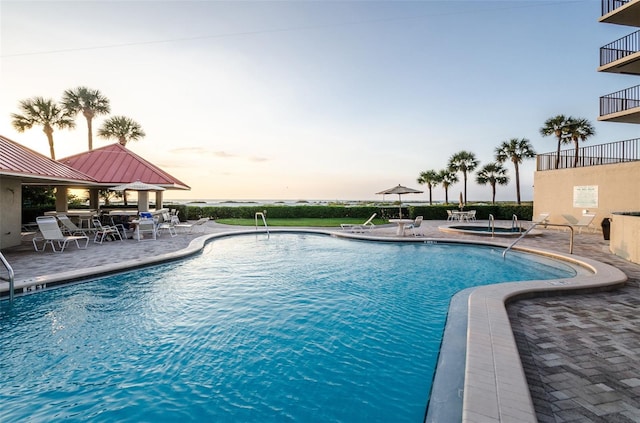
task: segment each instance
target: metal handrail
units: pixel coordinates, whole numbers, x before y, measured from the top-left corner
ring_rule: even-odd
[[[10,301],[14,301],[14,278],[15,274],[13,269],[1,252],[0,253],[0,260],[8,272],[8,278],[0,277],[1,280],[7,280],[9,283],[9,291]]]
[[[570,232],[570,241],[569,254],[573,254],[574,236],[574,230],[571,225],[563,224],[554,224],[538,222],[534,222],[531,227],[526,230],[522,235],[513,242],[504,250],[502,254],[503,258],[505,258],[507,252],[529,233],[533,229],[537,226],[542,224],[546,227],[550,226],[561,227],[565,227],[569,228]]]
[[[517,228],[519,228],[518,219],[517,215],[513,214],[512,217],[512,225],[511,229],[513,230]]]
[[[255,227],[257,232],[258,226],[258,219],[259,215],[261,217],[265,228],[268,235],[269,233],[269,231],[265,215],[266,211],[264,212],[256,212],[255,215]]]
[[[491,214],[489,214],[489,228],[491,231],[491,233],[492,239],[495,235],[495,220],[493,215]]]

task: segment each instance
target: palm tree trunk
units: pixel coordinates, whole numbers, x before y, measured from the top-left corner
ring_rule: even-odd
[[[575,167],[576,169],[579,158],[579,142],[577,139],[573,142],[575,143],[575,147],[574,164],[574,169]]]
[[[449,188],[445,187],[445,204],[448,204],[448,189]]]
[[[43,132],[46,134],[49,144],[50,151],[50,155],[52,160],[55,160],[54,142],[53,137],[53,128],[48,124],[50,123],[46,123],[43,128]]]
[[[432,205],[432,188],[433,187],[429,186],[429,204]]]
[[[492,204],[495,204],[496,190],[496,186],[495,182],[491,184],[492,190]]]
[[[561,144],[561,139],[559,136],[558,139],[557,151],[556,162],[556,169],[559,169],[560,158]]]
[[[92,118],[85,116],[87,121],[88,135],[88,149],[90,152],[93,148],[92,137]]]
[[[464,180],[464,204],[467,204],[467,172],[463,172]]]
[[[521,203],[520,187],[519,172],[519,168],[518,163],[514,162],[515,171],[516,183],[517,200],[517,204],[520,205]]]

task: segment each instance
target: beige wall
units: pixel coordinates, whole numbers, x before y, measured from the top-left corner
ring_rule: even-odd
[[[13,246],[20,245],[21,241],[21,220],[22,194],[21,183],[18,179],[0,176],[0,249],[7,248]]]
[[[610,247],[610,251],[618,256],[635,263],[640,263],[640,216],[634,216],[614,214],[612,218]]]
[[[623,212],[640,211],[640,162],[632,162],[619,164],[585,167],[581,168],[540,171],[534,173],[534,216],[540,213],[550,213],[550,223],[566,223],[561,214],[570,214],[579,219],[585,207],[574,207],[573,201],[574,187],[579,186],[598,186],[598,207],[588,207],[589,214],[596,214],[592,225],[599,229],[603,218],[610,217],[612,212]]]

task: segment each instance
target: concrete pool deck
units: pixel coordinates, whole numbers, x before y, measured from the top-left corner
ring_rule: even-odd
[[[599,233],[575,234],[574,255],[610,264],[628,276],[627,285],[614,291],[517,300],[509,304],[507,310],[511,324],[498,329],[508,331],[516,342],[526,379],[524,388],[531,392],[535,415],[520,414],[516,399],[509,396],[511,389],[498,397],[497,408],[482,396],[466,406],[465,421],[539,421],[543,422],[570,421],[640,421],[640,343],[637,307],[640,302],[639,290],[640,267],[608,252],[608,244]],[[208,236],[254,229],[226,226],[210,222],[203,226],[204,233],[182,234],[173,238],[165,235],[154,241],[107,242],[101,245],[90,243],[86,250],[77,250],[74,244],[62,253],[35,252],[27,239],[22,246],[2,251],[16,272],[16,287],[51,283],[57,280],[85,278],[96,273],[146,264],[152,261],[172,259],[198,252]],[[542,236],[523,239],[518,245],[551,251],[566,255],[569,248],[569,232],[545,230]],[[442,221],[424,221],[419,231],[429,239],[466,240],[508,245],[514,240],[475,235],[443,233],[436,228],[447,223]],[[489,347],[500,345],[501,338],[492,332],[495,327],[479,327],[480,335],[470,332],[470,345],[487,346],[487,334],[493,334]],[[499,358],[500,350],[495,348],[490,362],[481,362],[487,357],[471,355],[471,361],[478,359],[478,368],[483,369],[498,365],[510,365],[510,359]],[[492,301],[502,302],[504,291],[476,295],[486,314],[495,308],[485,306]],[[384,239],[395,239],[396,225],[379,227],[367,234]],[[481,387],[488,375],[467,373],[468,380],[477,377]],[[479,326],[488,323],[481,317],[470,320]],[[512,373],[501,376],[506,382],[514,379]],[[341,230],[330,228],[317,231],[324,233]]]

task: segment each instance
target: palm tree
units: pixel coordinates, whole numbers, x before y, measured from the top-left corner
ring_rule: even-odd
[[[449,186],[453,184],[458,182],[458,178],[455,173],[449,169],[444,169],[439,171],[438,175],[439,183],[441,183],[445,191],[445,204],[448,204],[448,190]]]
[[[68,110],[70,114],[77,115],[80,111],[86,119],[88,131],[88,148],[91,152],[93,148],[93,133],[92,120],[97,115],[101,115],[110,113],[110,107],[109,100],[97,90],[90,89],[86,87],[79,87],[73,90],[66,90],[63,94],[62,105]]]
[[[503,163],[509,160],[513,163],[515,171],[515,178],[517,198],[517,204],[521,205],[520,185],[519,166],[525,158],[534,158],[536,154],[528,139],[524,138],[519,139],[513,138],[508,141],[503,141],[495,150],[495,158],[498,163]]]
[[[135,141],[145,136],[145,134],[141,127],[138,123],[127,117],[121,116],[113,116],[104,121],[102,126],[98,131],[98,136],[108,139],[115,138],[122,146],[126,146],[127,142],[131,141]]]
[[[51,159],[55,160],[55,155],[53,135],[54,127],[61,129],[69,128],[70,129],[75,127],[75,123],[72,116],[52,99],[46,99],[42,97],[35,97],[21,101],[19,104],[22,114],[11,113],[12,123],[13,127],[19,132],[23,132],[28,129],[30,129],[35,125],[43,125],[43,131],[46,135],[49,143],[50,153]]]
[[[474,153],[466,151],[460,151],[452,156],[449,160],[448,166],[450,171],[455,172],[461,171],[463,173],[464,187],[464,203],[467,204],[467,183],[468,173],[472,172],[479,164],[479,162],[476,158]]]
[[[587,138],[595,135],[595,129],[589,120],[584,118],[575,118],[569,117],[567,125],[567,137],[571,139],[575,146],[574,167],[577,167],[579,156],[579,141],[585,142]]]
[[[492,191],[492,204],[495,204],[496,189],[496,185],[504,185],[508,184],[509,180],[508,176],[506,176],[507,170],[499,163],[490,163],[481,168],[476,177],[476,183],[483,185],[490,184]]]
[[[567,138],[567,128],[569,121],[565,116],[561,114],[546,120],[543,127],[539,129],[542,136],[549,136],[553,135],[556,137],[557,141],[556,169],[559,169],[560,159],[561,144],[565,143]]]
[[[428,188],[429,192],[429,205],[432,205],[432,189],[436,186],[441,182],[439,176],[438,172],[434,170],[427,170],[429,171],[421,172],[417,180],[418,184],[426,184]]]

